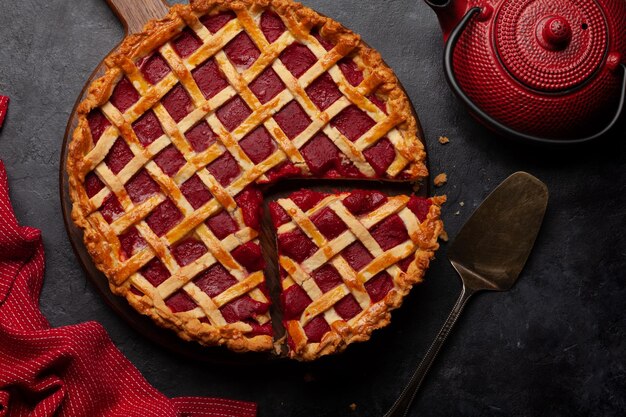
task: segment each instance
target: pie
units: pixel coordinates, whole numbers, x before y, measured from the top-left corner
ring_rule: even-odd
[[[78,106],[78,124],[71,141],[67,164],[73,220],[84,232],[84,242],[97,267],[107,276],[112,292],[125,297],[134,308],[186,339],[209,345],[224,345],[236,351],[264,351],[273,349],[274,337],[266,279],[264,258],[259,243],[264,188],[287,177],[419,181],[427,176],[425,151],[418,135],[417,122],[406,94],[379,54],[363,43],[358,36],[334,21],[290,0],[195,0],[191,5],[174,5],[164,19],[149,22],[142,33],[127,37],[117,51],[105,59],[106,74],[92,83],[85,100]],[[405,291],[400,279],[395,295]],[[331,352],[330,344],[319,351]],[[422,270],[410,279],[419,280]]]
[[[329,194],[304,190],[270,204],[273,223],[276,229],[282,292],[281,299],[284,326],[286,330],[290,357],[305,360],[311,360],[325,354],[341,351],[350,343],[369,339],[371,331],[389,324],[391,310],[400,306],[403,298],[415,284],[420,282],[438,245],[437,240],[443,226],[439,219],[441,196],[429,199],[413,196],[399,196],[389,197],[377,191],[356,190],[348,193]]]

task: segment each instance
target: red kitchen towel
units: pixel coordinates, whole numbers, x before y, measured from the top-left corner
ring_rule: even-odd
[[[0,160],[0,417],[86,416],[129,417],[167,416],[188,417],[256,417],[256,404],[222,399],[197,397],[168,398],[151,386],[138,371],[116,348],[101,325],[93,322],[52,329],[37,306],[43,279],[44,263],[44,250],[39,230],[18,225],[9,200],[6,169]]]

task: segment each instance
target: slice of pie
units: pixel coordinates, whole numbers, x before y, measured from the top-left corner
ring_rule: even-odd
[[[84,232],[84,241],[98,268],[108,277],[112,291],[127,298],[133,307],[186,338],[208,345],[223,344],[235,350],[270,350],[273,342],[263,257],[258,242],[262,195],[259,187],[286,177],[361,178],[414,181],[426,177],[424,148],[417,135],[417,123],[408,100],[394,75],[379,56],[349,30],[303,6],[287,0],[195,0],[190,6],[175,5],[164,19],[150,22],[141,34],[127,37],[117,52],[106,59],[107,73],[91,85],[88,95],[78,108],[79,123],[74,133],[67,164],[74,221]]]
[[[442,197],[426,199],[414,196],[400,196],[388,197],[377,191],[358,190],[349,193],[331,194],[302,190],[270,204],[270,210],[277,234],[282,293],[283,322],[286,330],[290,357],[306,360],[311,360],[323,355],[340,351],[352,342],[367,340],[373,330],[388,325],[390,318],[390,311],[400,306],[403,298],[415,284],[420,282],[438,246],[437,241],[443,226],[439,218]]]

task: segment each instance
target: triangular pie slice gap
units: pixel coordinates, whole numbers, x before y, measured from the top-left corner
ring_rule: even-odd
[[[190,5],[174,5],[164,19],[148,23],[141,34],[126,37],[117,52],[106,59],[107,73],[91,85],[87,97],[78,108],[79,121],[72,140],[67,164],[74,221],[84,232],[84,242],[97,267],[108,277],[112,292],[125,297],[135,309],[178,333],[180,337],[209,345],[225,345],[235,350],[272,350],[273,337],[259,236],[263,185],[289,177],[379,179],[416,182],[427,176],[424,148],[417,135],[417,123],[405,93],[378,53],[365,45],[355,33],[303,6],[288,0],[196,0]]]

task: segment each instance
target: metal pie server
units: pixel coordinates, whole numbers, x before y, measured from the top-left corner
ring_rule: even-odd
[[[460,295],[445,323],[398,399],[384,417],[403,417],[407,415],[412,402],[428,371],[467,302],[473,294],[483,290],[496,291],[507,291],[515,284],[529,256],[541,226],[547,206],[548,198],[548,190],[545,184],[530,174],[523,172],[517,172],[509,177],[495,189],[472,215],[449,248],[448,253],[449,260],[462,279],[463,287]]]

